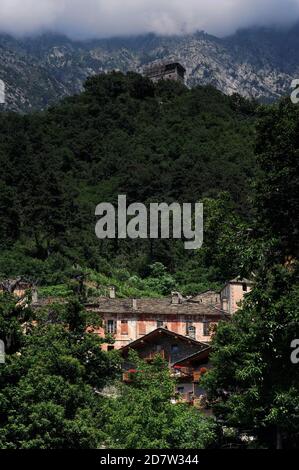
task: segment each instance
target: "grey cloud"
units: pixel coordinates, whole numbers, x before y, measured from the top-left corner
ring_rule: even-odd
[[[233,32],[239,28],[256,25],[287,25],[296,21],[299,17],[299,0],[0,0],[0,31],[19,35],[35,33],[47,30],[68,34],[69,36],[82,38],[95,37],[104,37],[153,32],[159,34],[189,33],[198,30],[204,30],[212,34],[223,36]]]

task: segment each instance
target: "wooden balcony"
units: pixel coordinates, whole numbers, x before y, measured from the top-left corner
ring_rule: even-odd
[[[175,367],[172,374],[174,377],[180,380],[186,380],[191,381],[193,377],[193,369],[188,367]]]
[[[147,354],[147,355],[144,359],[145,361],[150,362],[151,362],[158,357],[162,358],[163,360],[168,361],[169,359],[168,353],[164,350],[159,350],[161,351],[153,351]]]
[[[193,374],[193,382],[196,383],[200,382],[201,379],[207,372],[208,371],[207,368],[203,367],[198,371],[194,371]]]
[[[193,374],[193,381],[194,383],[198,383],[200,380],[202,376],[201,372],[199,371],[194,371]]]

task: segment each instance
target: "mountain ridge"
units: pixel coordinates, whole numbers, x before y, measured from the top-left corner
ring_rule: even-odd
[[[7,85],[7,109],[25,112],[43,109],[64,97],[79,93],[82,89],[84,82],[88,76],[114,70],[142,72],[144,65],[161,60],[180,60],[187,70],[187,84],[191,86],[211,84],[227,95],[238,93],[245,97],[266,101],[274,100],[288,93],[293,79],[299,77],[299,62],[298,58],[299,42],[299,25],[289,30],[280,30],[273,28],[255,28],[239,31],[233,35],[225,38],[218,38],[203,32],[198,32],[191,35],[162,37],[152,34],[125,38],[97,39],[84,41],[72,40],[64,36],[50,33],[40,36],[17,39],[7,35],[0,35],[0,77]]]

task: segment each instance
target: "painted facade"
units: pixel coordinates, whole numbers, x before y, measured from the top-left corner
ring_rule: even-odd
[[[198,301],[184,299],[177,293],[173,293],[172,298],[160,299],[132,299],[100,298],[94,303],[87,305],[87,309],[99,313],[103,321],[103,326],[98,330],[98,334],[103,338],[107,334],[111,335],[115,341],[113,348],[119,349],[137,340],[161,327],[177,334],[205,343],[209,343],[217,325],[221,320],[225,320],[225,315],[221,310],[219,305],[212,305]]]

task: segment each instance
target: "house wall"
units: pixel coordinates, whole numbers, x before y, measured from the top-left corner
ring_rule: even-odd
[[[222,300],[225,296],[228,300],[228,313],[233,314],[240,308],[239,303],[243,301],[245,295],[251,291],[252,287],[250,284],[234,283],[230,283],[222,290],[221,294],[221,298]],[[246,285],[247,289],[246,291],[243,289],[243,285]]]
[[[187,322],[189,321],[190,325],[194,326],[196,330],[195,337],[196,341],[207,342],[211,341],[211,335],[213,334],[213,330],[217,323],[215,321],[210,323],[210,334],[205,337],[204,330],[204,322],[202,316],[154,315],[150,316],[144,315],[104,314],[103,319],[104,323],[102,328],[98,329],[98,333],[101,337],[105,337],[105,331],[104,327],[108,324],[108,320],[114,320],[116,323],[116,331],[114,348],[119,349],[124,346],[125,346],[160,327],[166,328],[173,332],[187,337]],[[128,334],[124,334],[124,329],[122,325],[122,320],[128,321],[127,328]],[[157,322],[162,320],[163,324]]]
[[[18,298],[24,297],[25,296],[27,291],[33,289],[32,285],[29,284],[27,285],[16,286],[14,290],[13,291],[13,295]],[[0,290],[0,294],[3,294],[4,292],[4,290],[1,286]]]
[[[153,82],[157,82],[162,79],[167,80],[171,80],[180,81],[184,82],[184,76],[180,74],[177,68],[176,69],[170,70],[163,70],[157,71],[153,73],[148,73],[147,75]]]
[[[197,303],[202,303],[206,305],[215,305],[220,304],[220,294],[217,292],[212,291],[208,291],[208,292],[203,293],[196,296],[192,298],[192,301],[199,302]]]
[[[194,392],[195,392],[193,383],[191,381],[190,383],[184,382],[185,383],[180,383],[176,384],[176,392],[180,394],[186,401],[188,401],[194,396]]]

